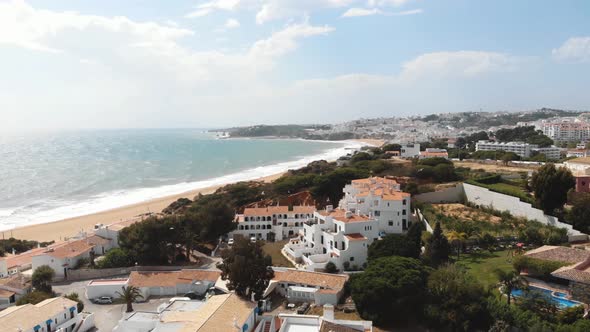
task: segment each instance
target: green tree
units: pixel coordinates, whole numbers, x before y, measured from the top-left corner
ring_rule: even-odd
[[[330,261],[330,262],[327,263],[324,270],[325,270],[326,273],[330,273],[333,274],[338,272],[338,269],[334,263]]]
[[[48,293],[52,293],[52,289],[51,282],[55,276],[55,272],[50,266],[46,265],[42,265],[37,267],[33,273],[32,278],[32,286],[38,291]]]
[[[457,261],[459,261],[460,257],[461,247],[462,249],[463,244],[467,238],[467,234],[463,232],[459,232],[454,230],[448,233],[448,240],[455,246],[457,253]]]
[[[268,286],[269,282],[273,277],[274,273],[271,267],[272,263],[271,257],[263,253],[262,246],[259,242],[253,243],[244,238],[238,238],[232,247],[223,251],[222,256],[223,262],[217,266],[222,272],[221,276],[223,280],[229,280],[227,285],[229,290],[234,290],[239,295],[249,299],[253,293],[256,299],[260,299],[264,291]]]
[[[550,163],[541,167],[533,174],[531,184],[532,188],[534,192],[536,201],[539,207],[546,213],[553,213],[555,209],[562,208],[566,201],[568,191],[575,186],[575,181],[571,172],[567,169],[562,167],[557,170],[554,164]]]
[[[124,250],[120,248],[113,248],[106,253],[102,260],[99,261],[98,266],[100,268],[112,268],[125,267],[132,266],[134,263],[132,259],[128,253]]]
[[[425,255],[433,266],[438,266],[443,263],[448,261],[449,257],[450,249],[449,243],[446,237],[444,235],[439,221],[435,225],[432,236],[428,238],[428,242],[426,244],[426,251]]]
[[[501,287],[501,292],[507,296],[507,304],[510,305],[511,301],[512,291],[519,289],[525,289],[528,285],[527,280],[514,270],[508,271],[498,269],[494,271],[499,280],[499,283]]]
[[[428,275],[431,269],[423,265],[418,259],[393,256],[379,258],[370,262],[364,272],[352,275],[350,282],[350,290],[358,311],[364,319],[373,320],[377,325],[395,320],[405,320],[419,316],[424,302],[425,288]]]
[[[420,254],[419,242],[417,243],[415,238],[411,238],[407,235],[401,234],[387,234],[382,240],[373,242],[368,249],[368,259],[373,260],[381,257],[398,256],[414,258],[418,258]]]
[[[74,292],[71,293],[64,296],[64,297],[76,302],[77,302],[77,310],[80,314],[84,309],[84,304],[82,300],[79,297],[78,293]]]
[[[572,224],[573,228],[584,233],[590,233],[590,194],[582,194],[573,200],[572,207],[567,216],[567,220]]]
[[[427,285],[428,289],[429,299],[428,303],[425,308],[425,312],[428,319],[438,330],[444,328],[454,331],[468,331],[481,330],[489,325],[491,318],[487,310],[484,299],[487,295],[482,285],[476,281],[473,277],[464,270],[459,268],[453,264],[448,265],[444,265],[430,274]]]
[[[32,304],[36,304],[41,302],[47,299],[51,298],[55,296],[53,293],[49,293],[40,291],[33,291],[31,292],[26,294],[22,297],[16,301],[16,305],[23,305],[28,303]]]
[[[126,304],[126,313],[133,312],[133,303],[140,299],[144,298],[140,291],[137,287],[133,286],[126,286],[128,287],[123,286],[121,292],[117,291],[116,293],[118,296],[120,300]]]

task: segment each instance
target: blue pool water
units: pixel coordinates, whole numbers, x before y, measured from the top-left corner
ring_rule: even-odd
[[[570,300],[566,298],[567,294],[560,292],[554,292],[548,289],[533,286],[529,286],[529,291],[533,291],[542,293],[546,297],[555,304],[558,308],[563,309],[580,305],[582,305],[582,303],[576,301]],[[524,295],[526,291],[522,290],[514,290],[510,293],[516,297],[520,297]]]

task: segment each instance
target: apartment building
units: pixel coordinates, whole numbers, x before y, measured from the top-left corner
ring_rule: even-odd
[[[512,152],[523,158],[528,158],[532,155],[533,149],[539,148],[537,145],[530,144],[523,142],[495,142],[482,140],[476,143],[476,151],[497,151]]]
[[[379,177],[370,177],[372,178],[354,180],[343,188],[344,196],[339,203],[338,209],[349,211],[374,218],[378,222],[380,231],[386,233],[401,233],[409,228],[410,194],[406,193],[400,191],[400,185],[397,180]]]
[[[572,120],[566,121],[561,121],[549,122],[545,122],[540,125],[540,128],[544,134],[554,140],[559,141],[582,141],[590,139],[590,123],[583,121]]]
[[[402,158],[414,158],[419,156],[420,154],[420,144],[418,143],[409,143],[405,144],[401,144],[401,147],[400,154]]]
[[[250,238],[255,238],[259,240],[280,241],[286,238],[296,236],[303,227],[304,222],[313,217],[313,213],[317,210],[314,206],[273,206],[250,208],[245,208],[243,214],[236,214],[237,229],[229,233],[229,237],[232,238],[236,236],[240,236]]]
[[[441,158],[448,159],[448,153],[446,149],[431,148],[427,148],[425,151],[421,151],[418,159],[437,158]]]

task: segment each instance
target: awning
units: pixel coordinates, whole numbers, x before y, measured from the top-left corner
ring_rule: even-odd
[[[33,331],[37,331],[41,329],[41,326],[40,325],[36,325],[33,329],[35,330]]]
[[[69,311],[72,312],[76,310],[76,307],[71,307],[70,306]]]

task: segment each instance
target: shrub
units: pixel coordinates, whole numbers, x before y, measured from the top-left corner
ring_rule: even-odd
[[[567,263],[537,259],[525,256],[517,256],[514,260],[513,265],[516,270],[521,271],[526,271],[529,275],[533,276],[546,278],[551,277],[551,273],[561,267],[567,265]]]
[[[325,272],[327,273],[331,273],[333,274],[338,272],[338,270],[336,266],[333,262],[328,262],[325,267]]]
[[[104,269],[105,268],[110,268],[125,267],[133,265],[132,260],[129,254],[124,250],[120,248],[113,248],[106,253],[102,260],[100,260],[98,264],[98,268]]]

